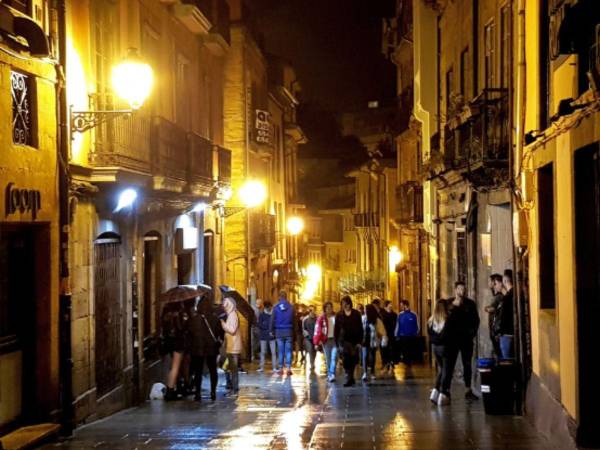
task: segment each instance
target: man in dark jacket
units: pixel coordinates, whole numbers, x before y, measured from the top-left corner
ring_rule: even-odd
[[[488,322],[491,342],[496,356],[500,357],[501,353],[499,343],[499,338],[496,333],[496,328],[495,321],[498,307],[502,301],[503,295],[503,284],[502,275],[496,273],[491,275],[490,280],[490,288],[493,296],[492,301],[489,305],[485,307],[485,310],[488,314]]]
[[[343,387],[353,386],[355,384],[354,373],[360,352],[360,345],[363,339],[363,328],[361,315],[357,310],[353,309],[352,299],[348,296],[344,296],[341,301],[342,309],[336,316],[334,334],[336,343],[341,352],[343,359],[343,366],[346,373],[346,382]]]
[[[311,367],[310,371],[314,373],[315,369],[316,349],[314,344],[313,339],[315,333],[316,321],[317,319],[314,306],[310,306],[307,315],[303,318],[302,323],[302,332],[304,348],[307,355],[310,361]]]
[[[273,372],[277,372],[277,360],[275,339],[271,332],[272,310],[272,306],[270,302],[265,302],[263,308],[258,317],[258,322],[257,326],[259,331],[260,353],[260,365],[258,371],[263,373],[265,366],[265,361],[268,348],[271,354],[272,368]]]
[[[463,376],[466,389],[465,398],[468,400],[477,400],[478,398],[472,391],[471,387],[472,377],[472,359],[473,355],[474,339],[477,334],[480,321],[476,303],[465,296],[466,290],[465,282],[459,281],[455,282],[455,297],[448,300],[448,317],[446,325],[447,340],[445,352],[448,364],[448,373],[451,377],[460,351],[463,367]]]
[[[286,292],[282,290],[279,294],[279,301],[273,309],[271,328],[273,334],[277,341],[279,357],[279,369],[278,373],[282,375],[287,365],[287,375],[292,376],[292,352],[293,346],[294,324],[295,315],[294,308],[288,301]]]
[[[505,359],[513,358],[514,324],[514,306],[513,287],[512,270],[508,269],[504,271],[503,282],[506,292],[502,297],[496,309],[494,323],[494,332],[497,338],[499,344],[501,357]]]
[[[388,372],[389,375],[393,374],[394,366],[394,338],[393,340],[397,319],[397,315],[393,310],[393,306],[391,300],[386,300],[384,303],[384,308],[382,312],[382,319],[388,339],[388,345],[381,347],[382,362],[384,367],[384,372]]]

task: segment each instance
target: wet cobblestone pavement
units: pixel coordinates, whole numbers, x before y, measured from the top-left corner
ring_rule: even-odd
[[[401,365],[396,372],[396,379],[377,380],[366,386],[359,384],[351,388],[343,388],[341,380],[329,387],[322,375],[306,374],[298,368],[290,378],[254,373],[240,376],[241,390],[238,398],[227,398],[220,392],[214,404],[207,399],[199,405],[191,399],[174,402],[153,401],[78,429],[73,439],[60,443],[47,444],[43,449],[241,449],[512,449],[553,449],[552,445],[538,435],[529,423],[521,417],[485,416],[481,400],[469,404],[463,399],[461,386],[456,382],[452,405],[441,408],[431,405],[428,399],[432,373],[424,367],[407,368]]]

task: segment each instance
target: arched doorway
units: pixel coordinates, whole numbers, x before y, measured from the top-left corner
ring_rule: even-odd
[[[95,320],[95,368],[97,397],[99,398],[116,388],[122,382],[122,342],[123,338],[122,323],[120,262],[120,249],[121,241],[120,236],[112,232],[107,232],[100,235],[94,242],[94,298]]]

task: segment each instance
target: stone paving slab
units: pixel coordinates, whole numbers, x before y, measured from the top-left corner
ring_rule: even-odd
[[[253,373],[241,376],[241,389],[239,397],[225,397],[221,390],[215,403],[207,399],[199,404],[190,399],[175,402],[149,401],[140,407],[121,412],[98,422],[79,428],[71,440],[47,445],[42,449],[241,449],[387,449],[470,449],[551,450],[553,446],[537,434],[531,425],[521,416],[486,416],[481,401],[469,403],[462,398],[462,390],[458,382],[454,388],[452,404],[441,409],[428,402],[432,374],[428,368],[399,366],[393,379],[378,379],[368,385],[360,384],[351,388],[343,388],[340,375],[337,383],[329,386],[322,375],[307,374],[301,369],[295,370],[292,377]]]

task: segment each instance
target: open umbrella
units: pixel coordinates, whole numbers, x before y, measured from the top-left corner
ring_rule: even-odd
[[[198,285],[180,285],[176,286],[161,294],[161,302],[165,303],[165,304],[182,302],[188,300],[198,297],[202,296],[208,292],[212,291],[212,288],[209,286],[200,284]]]
[[[219,288],[222,294],[223,298],[229,297],[235,300],[237,307],[238,311],[243,315],[250,325],[254,325],[256,322],[256,318],[255,311],[246,299],[242,297],[240,293],[234,289],[230,287],[222,284]]]

